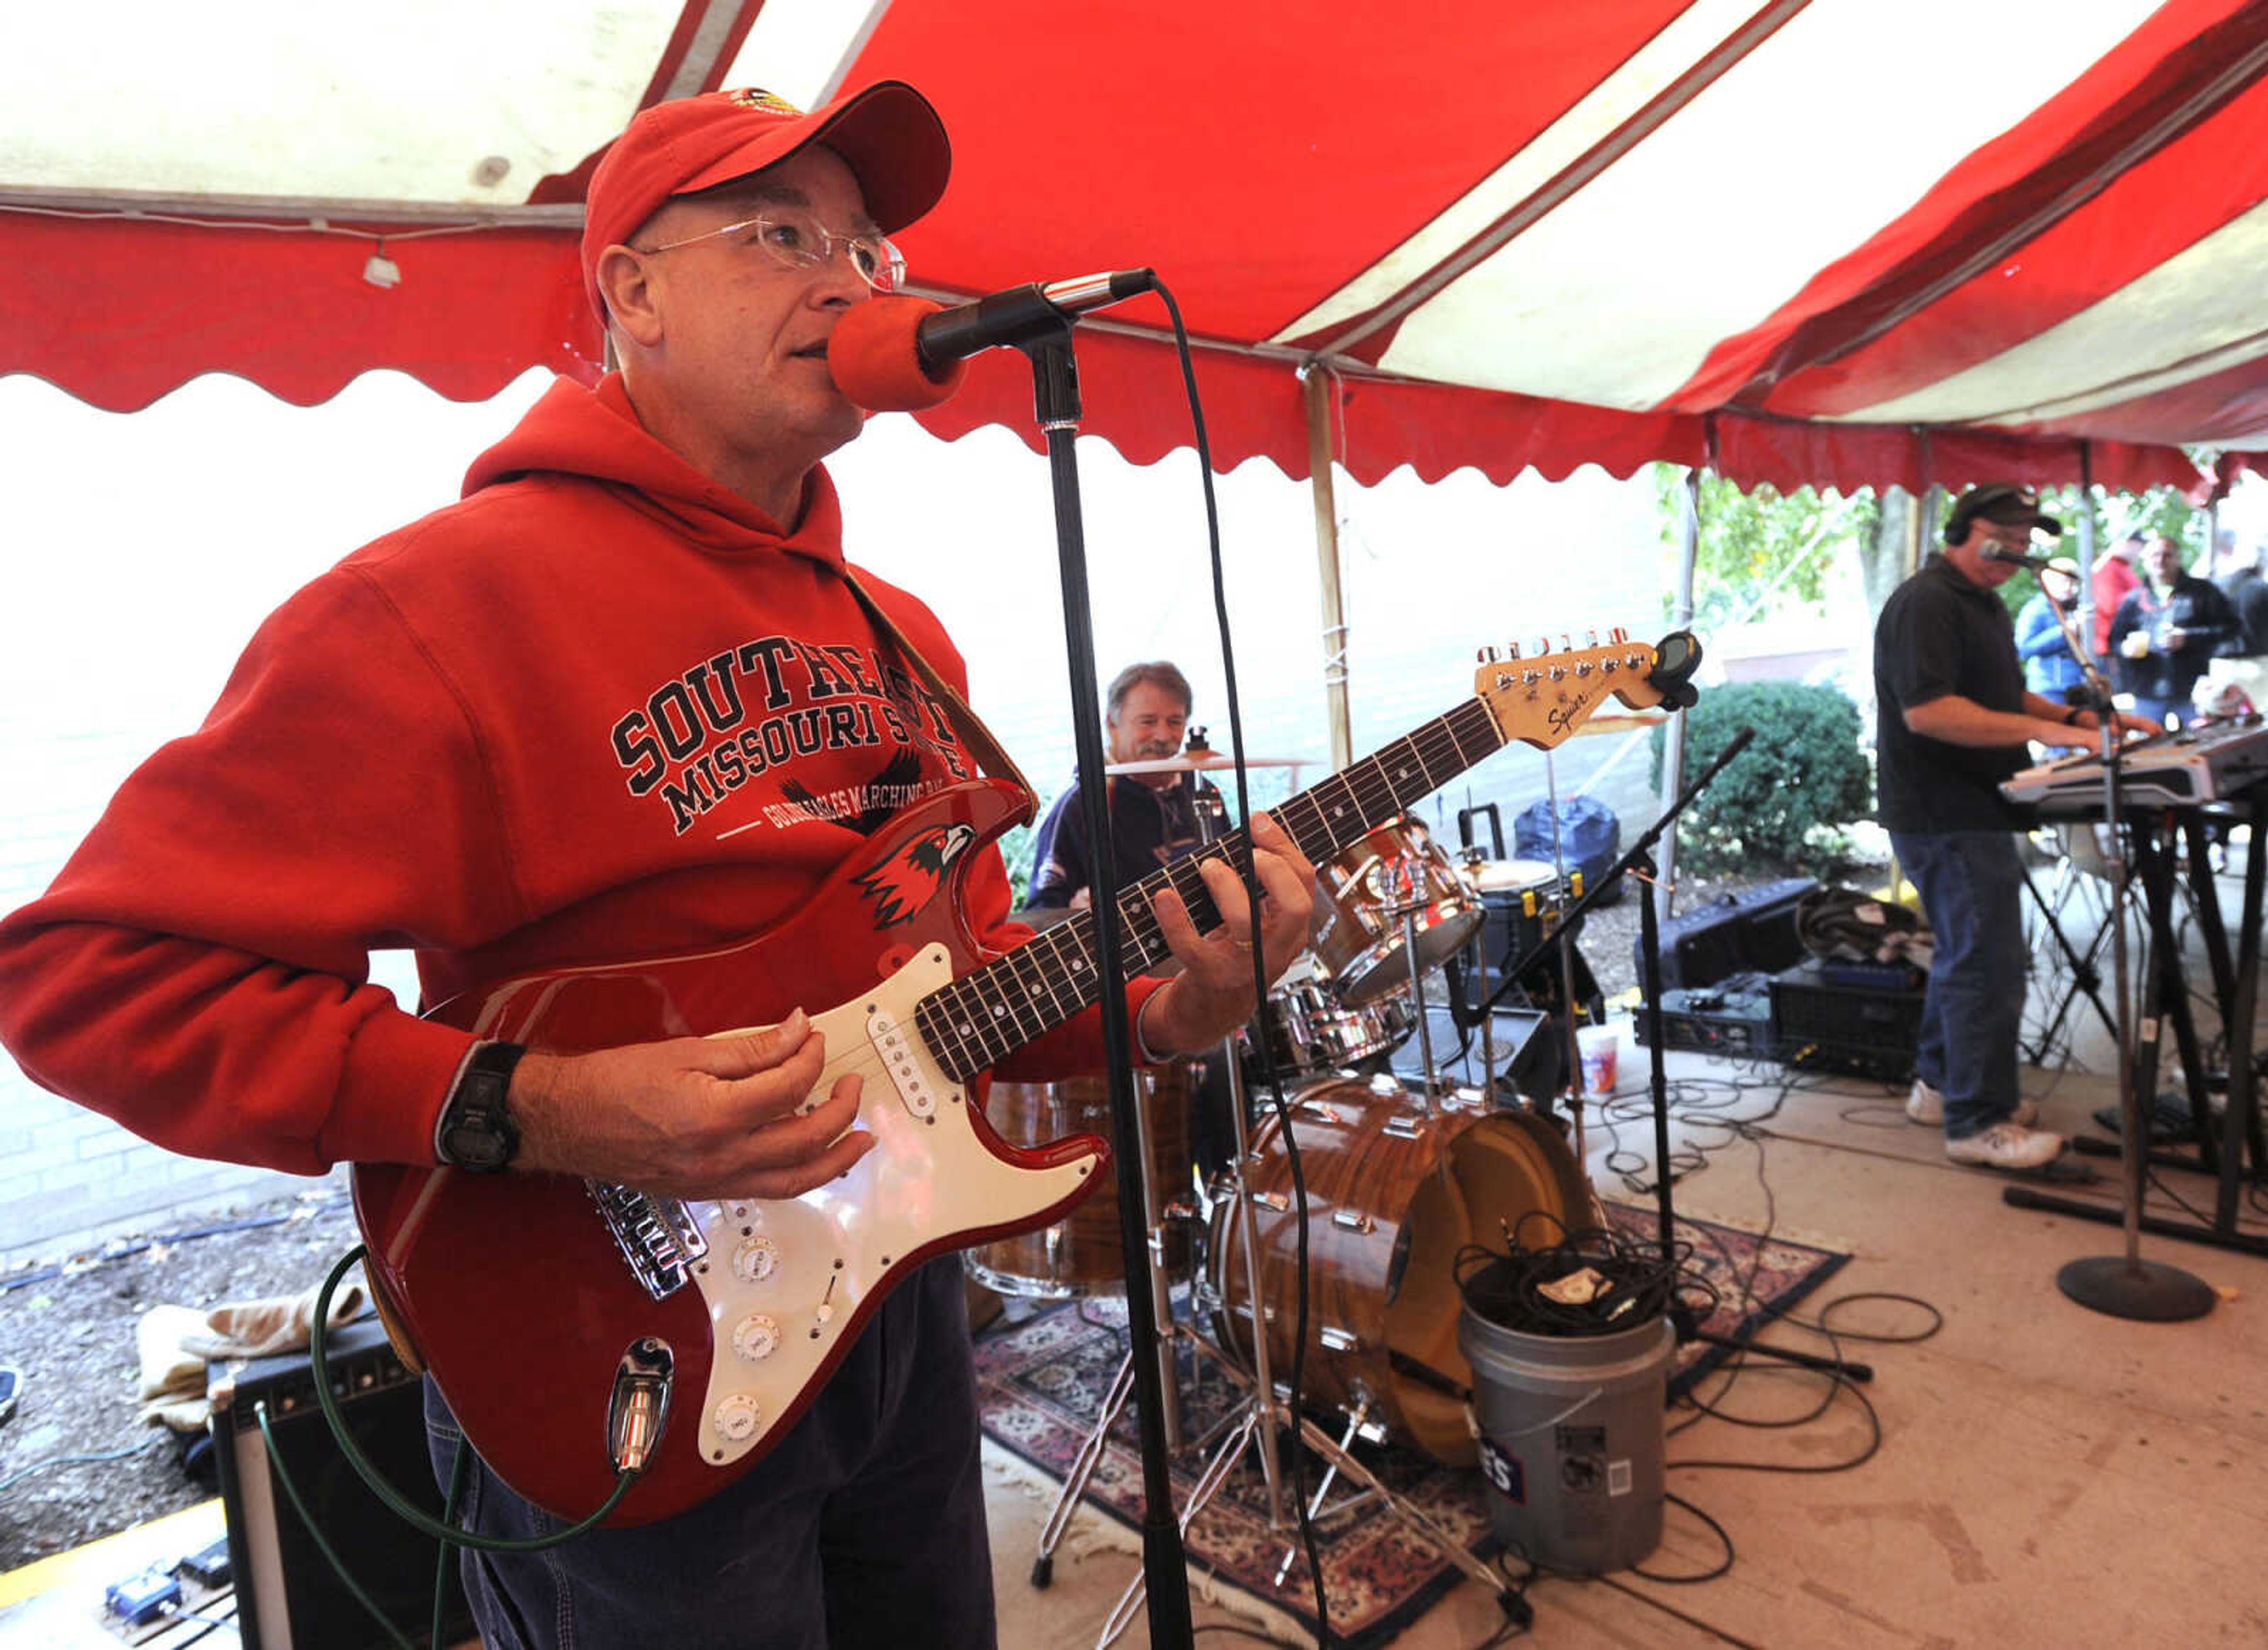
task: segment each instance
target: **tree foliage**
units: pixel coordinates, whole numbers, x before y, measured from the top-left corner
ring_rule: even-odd
[[[1839,549],[1872,538],[1881,511],[1871,489],[1847,497],[1804,487],[1785,496],[1766,483],[1745,493],[1732,481],[1705,472],[1699,481],[1700,527],[1695,566],[1695,627],[1705,635],[1742,624],[1769,594],[1775,602],[1819,607],[1827,574]],[[1685,510],[1685,471],[1667,463],[1653,467],[1666,544],[1674,553],[1682,546]]]
[[[1848,858],[1847,828],[1873,813],[1873,777],[1861,747],[1859,711],[1848,696],[1834,688],[1784,682],[1731,683],[1711,689],[1685,714],[1688,777],[1708,767],[1743,727],[1754,726],[1756,737],[1714,780],[1679,821],[1679,863],[1705,874],[1734,870],[1829,876]],[[1659,788],[1663,740],[1659,729],[1654,734],[1654,775]]]

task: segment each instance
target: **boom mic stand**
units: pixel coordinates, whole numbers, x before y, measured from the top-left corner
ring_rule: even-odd
[[[1051,475],[1080,798],[1093,880],[1099,991],[1119,1192],[1118,1212],[1127,1293],[1130,1350],[1143,1477],[1143,1566],[1151,1643],[1185,1650],[1195,1642],[1184,1551],[1170,1483],[1158,1330],[1145,1218],[1143,1131],[1133,1089],[1118,897],[1120,888],[1110,823],[1075,440],[1081,413],[1071,318],[1042,303],[1035,306],[1024,336],[1013,342],[1034,370],[1036,419],[1045,436]]]
[[[1644,888],[1640,913],[1640,961],[1647,1022],[1659,1242],[1665,1262],[1673,1251],[1675,1216],[1670,1166],[1666,1044],[1662,1023],[1656,865],[1652,856],[1653,845],[1696,799],[1755,738],[1755,728],[1745,726],[1631,848],[1573,903],[1562,912],[1558,925],[1531,946],[1529,952],[1508,970],[1499,997],[1609,886],[1626,872],[1635,873]],[[1693,1342],[1764,1356],[1859,1381],[1870,1381],[1874,1372],[1868,1365],[1768,1345],[1736,1336],[1719,1335],[1703,1330],[1691,1307],[1673,1293],[1669,1314],[1679,1344]]]

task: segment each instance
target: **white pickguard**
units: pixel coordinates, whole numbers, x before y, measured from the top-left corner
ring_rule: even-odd
[[[1097,1172],[1099,1155],[1033,1172],[1001,1161],[981,1144],[969,1120],[968,1097],[932,1061],[913,1025],[919,1000],[952,979],[949,954],[940,945],[922,952],[868,996],[813,1017],[826,1039],[830,1065],[856,1053],[865,1077],[858,1121],[878,1142],[843,1178],[791,1201],[690,1202],[687,1206],[706,1237],[710,1251],[693,1271],[713,1325],[711,1373],[699,1419],[701,1455],[711,1464],[728,1464],[761,1443],[784,1416],[850,1325],[858,1305],[922,1247],[1037,1214],[1070,1197]],[[871,1035],[879,1015],[894,1023],[902,1042],[886,1050]],[[761,1279],[745,1275],[751,1256],[768,1253],[771,1266]]]

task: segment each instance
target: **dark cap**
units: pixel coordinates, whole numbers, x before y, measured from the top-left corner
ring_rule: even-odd
[[[601,159],[587,186],[582,261],[586,295],[603,320],[605,313],[596,283],[596,261],[608,246],[623,242],[670,199],[718,187],[780,163],[812,144],[825,143],[849,164],[879,230],[894,234],[928,211],[943,193],[950,166],[950,150],[941,121],[925,98],[903,82],[880,81],[807,114],[767,91],[746,90],[704,93],[659,104],[637,114]]]
[[[2041,512],[2034,490],[2011,483],[1987,483],[1972,487],[1955,502],[1945,527],[1944,540],[1949,546],[1965,542],[1970,521],[1980,519],[2005,526],[2027,526],[2059,537],[2063,530],[2059,520]]]

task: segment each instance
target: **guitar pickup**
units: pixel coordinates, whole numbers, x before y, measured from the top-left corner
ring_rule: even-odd
[[[866,1029],[870,1041],[881,1057],[885,1071],[908,1112],[919,1118],[932,1119],[939,1100],[915,1056],[913,1041],[890,1011],[878,1004],[870,1005]]]

